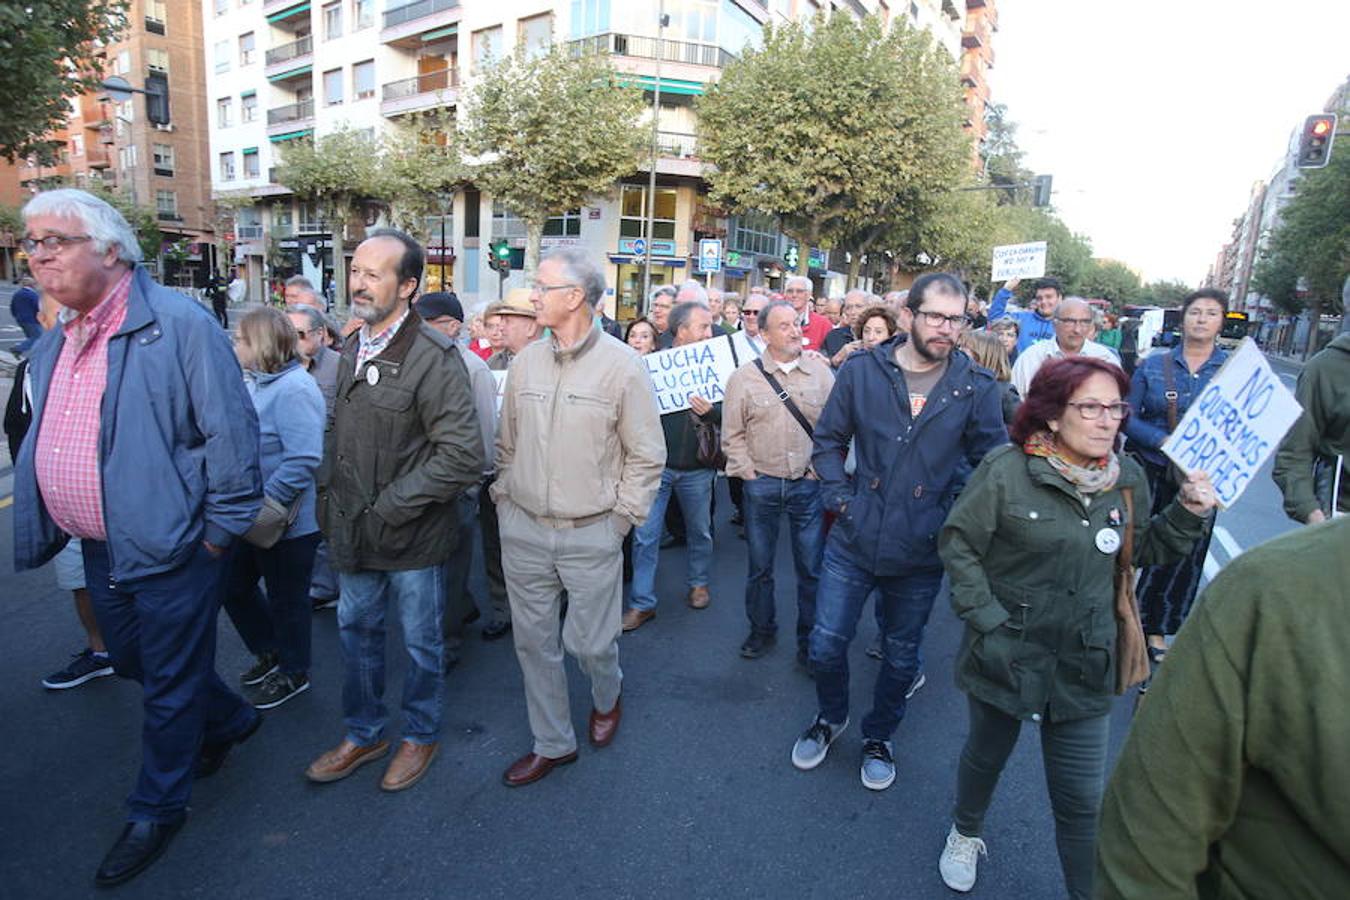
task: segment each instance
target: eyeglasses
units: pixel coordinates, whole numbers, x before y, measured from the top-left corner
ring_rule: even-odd
[[[1091,421],[1100,419],[1103,413],[1108,413],[1111,419],[1118,421],[1123,419],[1129,410],[1128,404],[1123,402],[1107,404],[1091,401],[1083,401],[1081,402],[1070,402],[1065,405],[1075,409],[1083,419]]]
[[[551,285],[538,282],[533,282],[530,286],[531,293],[546,293],[553,290],[578,287],[573,283],[567,283]]]
[[[1093,322],[1093,318],[1074,318],[1056,317],[1056,321],[1072,327],[1080,327],[1085,328],[1091,326]]]
[[[757,315],[763,310],[756,308],[749,308],[742,310],[742,315]]]
[[[21,247],[27,254],[31,255],[35,253],[39,246],[49,253],[56,253],[67,246],[92,240],[90,235],[48,235],[41,238],[24,238],[19,242]]]
[[[956,330],[960,330],[968,326],[971,321],[970,317],[964,314],[950,316],[935,312],[920,310],[915,314],[922,316],[924,323],[931,328],[940,328],[945,324]]]

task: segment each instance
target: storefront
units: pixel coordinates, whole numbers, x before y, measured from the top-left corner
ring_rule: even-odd
[[[628,249],[628,255],[610,254],[609,259],[615,268],[613,282],[616,288],[614,318],[622,322],[631,321],[639,316],[644,306],[642,301],[644,257],[633,253],[632,241],[620,240],[621,249]],[[673,242],[657,241],[651,261],[652,267],[650,283],[653,288],[665,284],[677,285],[687,278],[687,260],[669,255],[674,249]]]

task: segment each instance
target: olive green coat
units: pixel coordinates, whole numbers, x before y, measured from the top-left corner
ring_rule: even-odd
[[[949,577],[952,608],[967,625],[957,662],[956,682],[962,690],[1014,717],[1033,720],[1069,721],[1109,713],[1114,689],[1115,652],[1114,569],[1126,517],[1122,488],[1133,490],[1135,565],[1162,564],[1184,556],[1201,533],[1203,521],[1175,502],[1149,522],[1150,496],[1142,470],[1133,460],[1122,456],[1118,485],[1084,503],[1077,491],[1043,458],[1026,456],[1019,447],[1005,446],[985,457],[948,515],[938,546]]]

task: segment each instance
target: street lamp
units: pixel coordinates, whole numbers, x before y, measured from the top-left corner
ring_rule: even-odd
[[[664,52],[664,32],[669,22],[669,17],[664,10],[664,0],[660,0],[658,8],[658,28],[651,130],[649,180],[646,206],[643,289],[638,307],[645,316],[651,284],[651,271],[653,247],[654,211],[657,165],[659,149],[659,109],[661,86],[661,65]]]
[[[449,214],[453,200],[451,196],[443,192],[438,195],[439,206],[441,211],[440,222],[440,291],[446,291],[446,219]]]

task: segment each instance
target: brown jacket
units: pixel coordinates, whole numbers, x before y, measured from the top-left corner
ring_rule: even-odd
[[[723,406],[722,441],[727,460],[726,472],[729,477],[753,478],[758,473],[786,479],[797,479],[806,475],[811,465],[812,441],[753,361],[739,367],[728,380]],[[760,359],[768,372],[774,376],[809,422],[814,426],[834,385],[834,375],[827,364],[810,355],[803,354],[792,371],[786,373],[767,351]]]
[[[644,522],[659,485],[666,454],[653,389],[644,364],[632,349],[595,327],[575,346],[561,350],[552,338],[529,343],[512,361],[504,392],[497,437],[497,478],[490,491],[495,503],[507,498],[535,517],[579,519],[610,511],[634,525]]]

